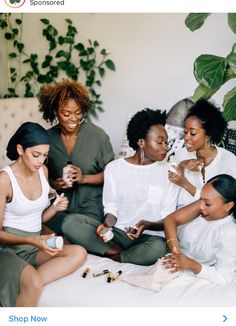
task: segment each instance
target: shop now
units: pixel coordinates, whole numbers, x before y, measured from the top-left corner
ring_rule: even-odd
[[[36,322],[47,322],[47,317],[38,316],[34,315],[34,316],[32,315],[28,317],[29,316],[22,316],[10,315],[9,318],[9,322],[17,322],[21,323]]]

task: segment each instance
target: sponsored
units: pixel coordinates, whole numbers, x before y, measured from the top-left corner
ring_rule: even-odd
[[[35,6],[42,6],[40,5],[50,6],[59,5],[64,6],[64,0],[30,0],[30,5]]]

